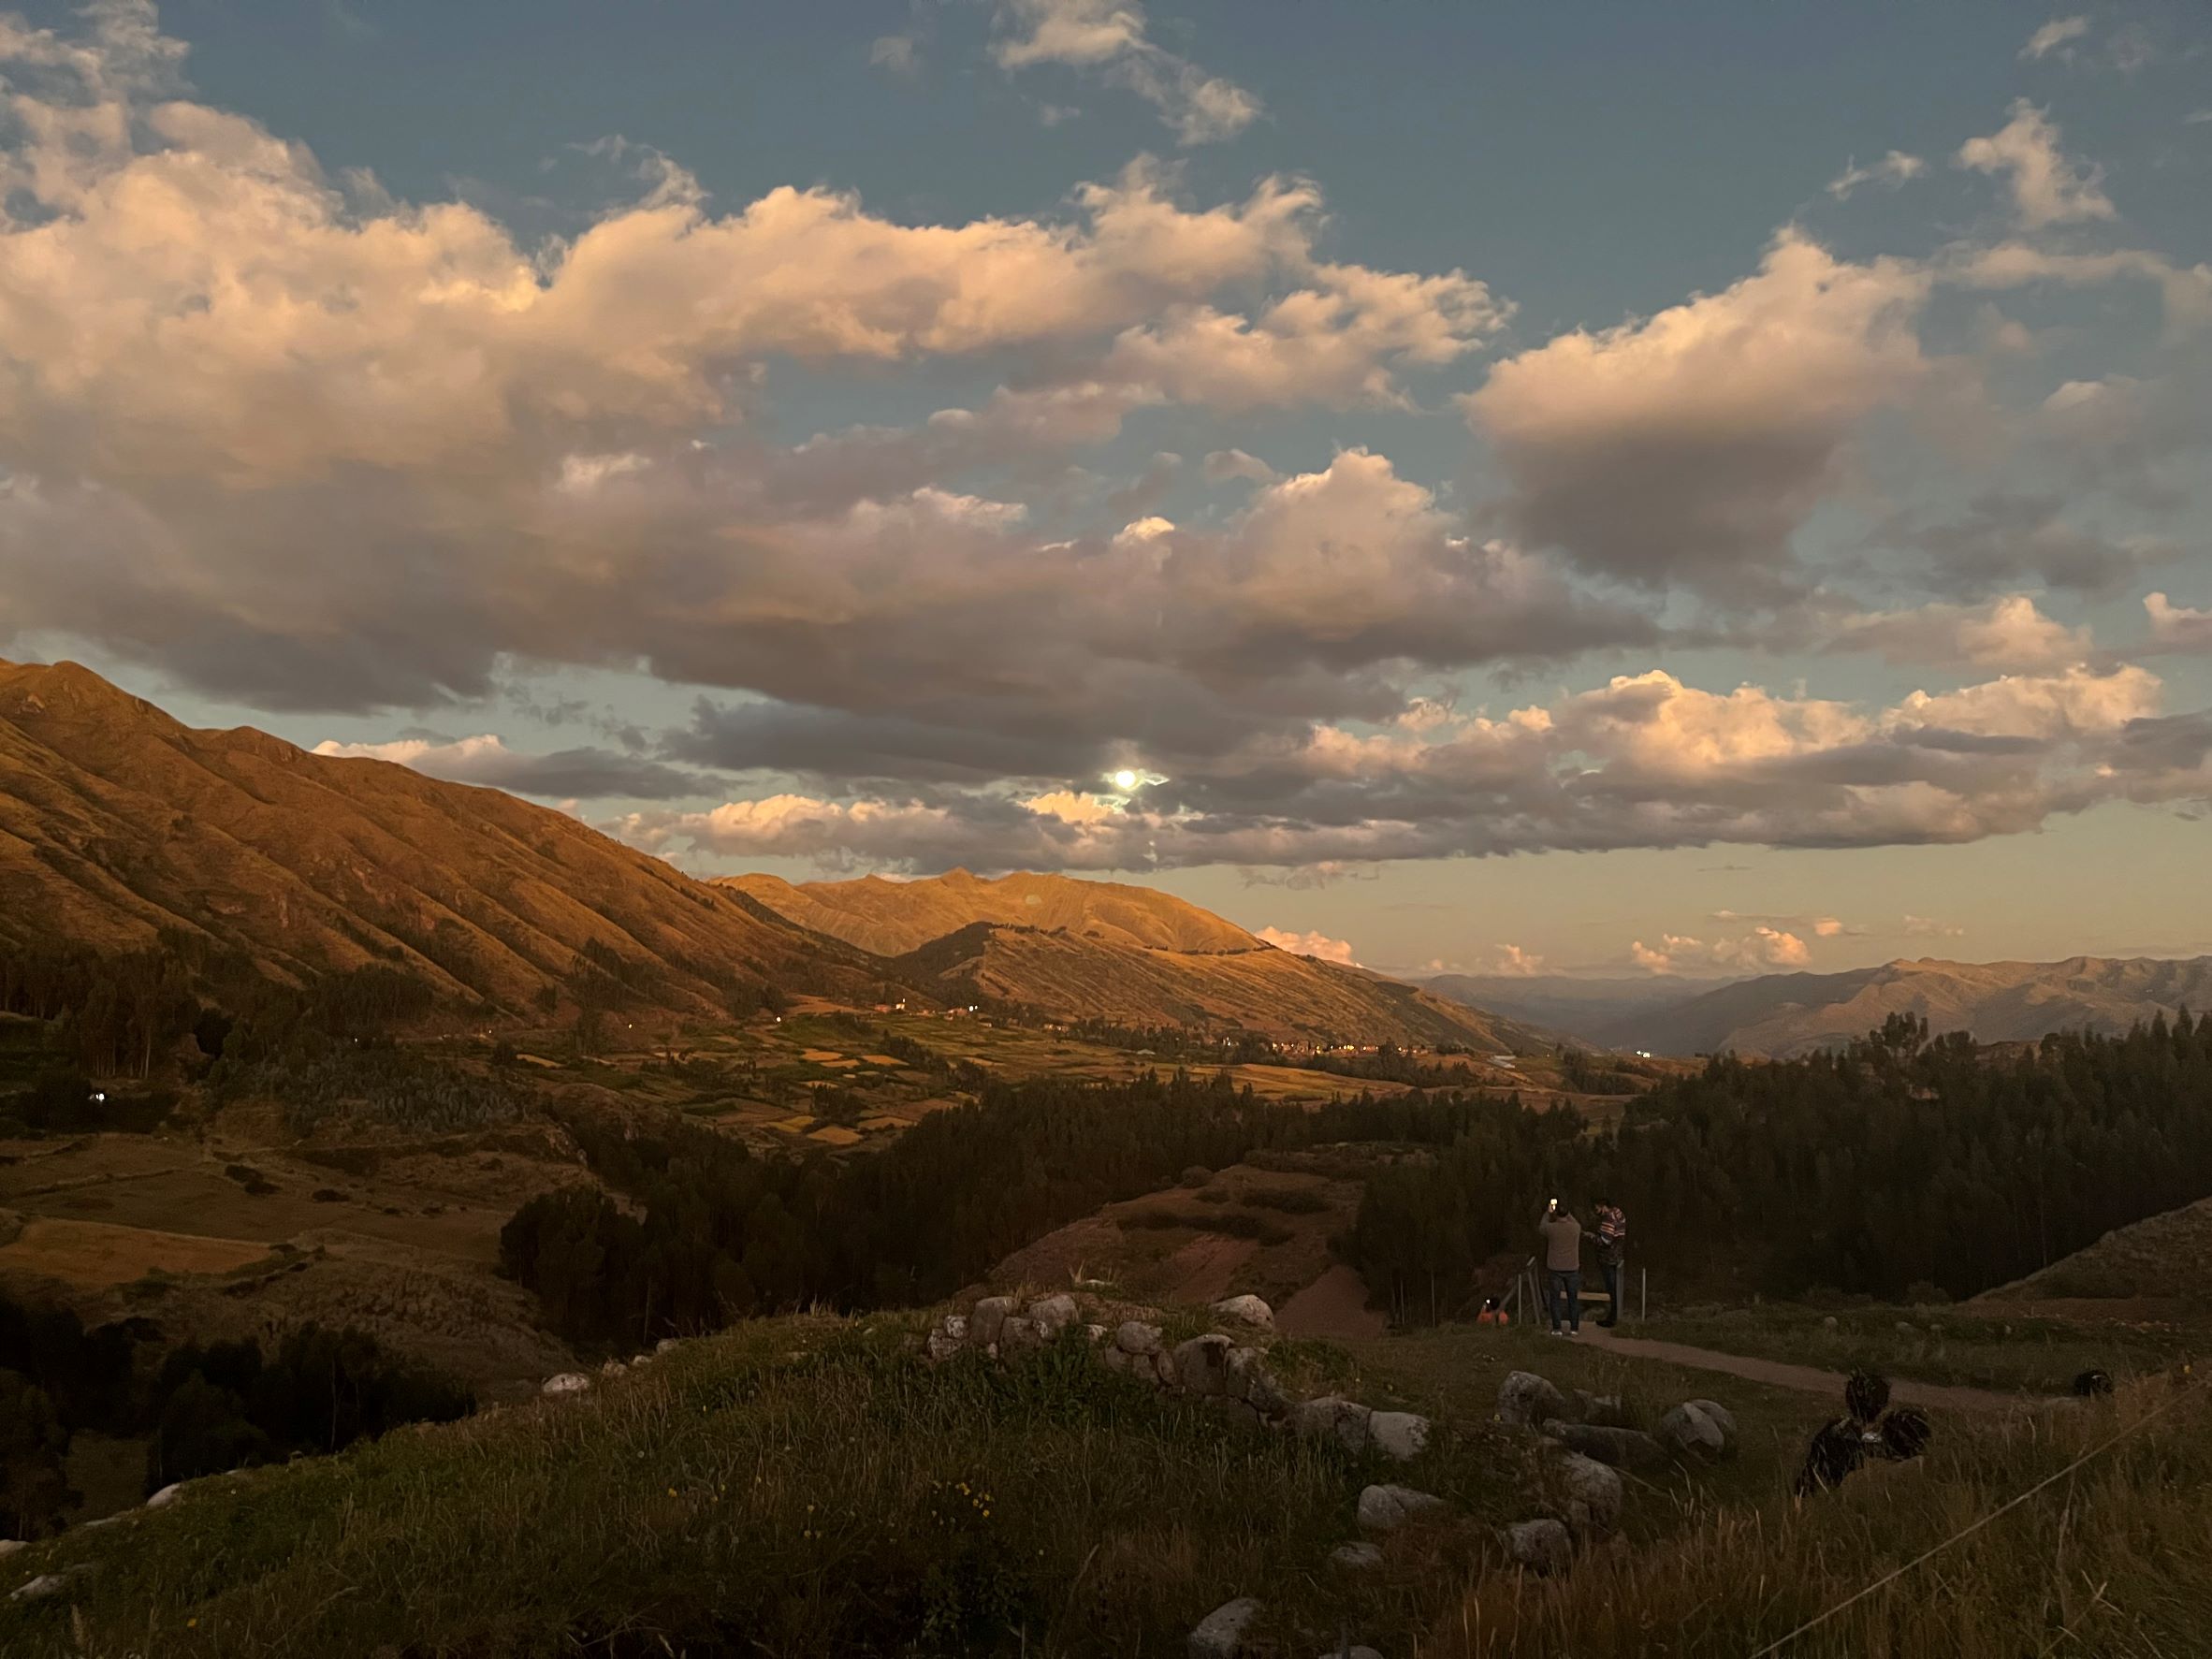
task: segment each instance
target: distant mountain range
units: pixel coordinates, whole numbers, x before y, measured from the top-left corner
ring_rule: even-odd
[[[1903,960],[1836,974],[1771,974],[1722,984],[1671,981],[1580,981],[1538,975],[1521,981],[1457,976],[1427,982],[1437,995],[1478,998],[1484,1007],[1606,1047],[1680,1055],[1719,1052],[1784,1057],[1841,1045],[1901,1011],[1926,1018],[1934,1032],[1966,1031],[1981,1041],[2030,1041],[2062,1028],[2117,1033],[2162,1012],[2212,1010],[2212,956],[2180,960],[2075,957],[2058,962],[1971,964],[1932,959]]]
[[[767,876],[725,877],[716,882],[811,928],[892,956],[895,972],[947,999],[985,997],[1026,1005],[1064,1019],[1097,1017],[1128,1026],[1239,1026],[1281,1038],[1454,1044],[1514,1053],[1544,1046],[1535,1035],[1496,1015],[1375,974],[1276,949],[1213,913],[1153,889],[1050,875],[1015,874],[990,880],[955,871],[929,880],[791,883]]]
[[[621,978],[629,1005],[692,1017],[743,1007],[766,984],[866,1007],[900,986],[926,1003],[991,999],[1121,1025],[1241,1026],[1278,1037],[1512,1049],[1538,1043],[1513,1024],[1390,979],[1276,950],[1221,918],[1154,889],[1038,875],[795,884],[763,876],[703,882],[558,812],[495,791],[439,781],[388,762],[314,755],[256,730],[196,731],[77,664],[0,665],[0,956],[78,947],[111,953],[170,946],[292,983],[381,964],[423,981],[446,1021],[545,1020],[601,968]]]

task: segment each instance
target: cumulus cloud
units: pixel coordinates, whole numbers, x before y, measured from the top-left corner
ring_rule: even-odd
[[[2022,48],[2018,55],[2024,60],[2040,60],[2087,36],[2089,30],[2089,21],[2086,16],[2076,15],[2049,21],[2036,29]]]
[[[1836,481],[1841,455],[1860,421],[1877,408],[1904,400],[1928,370],[1913,326],[1930,287],[1926,270],[1901,261],[1841,262],[1795,228],[1779,236],[1756,273],[1725,290],[1600,333],[1575,331],[1500,363],[1465,404],[1472,424],[1493,443],[1515,488],[1509,513],[1530,542],[1558,546],[1584,567],[1644,584],[1688,578],[1736,592],[1770,588],[1790,559],[1789,539]]]
[[[2019,221],[2030,228],[2088,220],[2116,218],[2117,210],[2102,189],[2102,167],[2082,167],[2062,154],[2058,128],[2028,99],[2016,100],[2007,124],[1995,134],[1968,140],[1956,154],[1956,165],[1983,174],[2005,175]]]
[[[1892,149],[1880,160],[1863,167],[1848,161],[1845,171],[1826,185],[1827,193],[1838,200],[1846,199],[1859,187],[1869,184],[1880,184],[1893,189],[1926,174],[1927,165],[1924,159]]]
[[[1542,974],[1547,960],[1542,954],[1530,952],[1514,943],[1502,942],[1497,947],[1487,972],[1503,977],[1528,977]]]
[[[1709,941],[1694,937],[1666,933],[1656,948],[1638,939],[1630,943],[1631,963],[1647,972],[1661,976],[1727,969],[1795,968],[1810,963],[1810,950],[1803,939],[1789,932],[1760,924],[1740,937]]]
[[[1288,952],[1346,966],[1358,966],[1349,941],[1331,938],[1317,931],[1301,933],[1286,931],[1270,926],[1258,930],[1256,937],[1270,945]]]
[[[1894,663],[1959,664],[1985,669],[2042,669],[2085,661],[2094,644],[2088,627],[2069,628],[2043,613],[2030,594],[2014,593],[1975,604],[1932,604],[1910,610],[1859,613],[1841,619],[1827,649],[1835,652],[1873,651]]]
[[[2163,591],[2153,591],[2144,601],[2152,648],[2164,652],[2212,652],[2212,608],[2195,608],[2174,604]]]
[[[1247,91],[1158,46],[1148,37],[1145,12],[1136,0],[1001,0],[1001,34],[992,49],[995,61],[1008,72],[1048,63],[1098,73],[1151,104],[1182,144],[1188,146],[1235,138],[1263,113],[1260,101]]]
[[[619,796],[646,799],[671,799],[696,794],[709,784],[697,774],[634,755],[590,748],[576,748],[541,755],[513,750],[500,735],[488,734],[460,738],[410,737],[380,743],[322,741],[313,752],[327,757],[373,760],[401,764],[437,779],[553,799]]]
[[[876,37],[869,48],[868,62],[873,65],[903,78],[912,78],[920,72],[919,42],[912,34],[891,34]]]
[[[1907,936],[1915,937],[1957,938],[1964,936],[1966,930],[1963,926],[1906,912],[1901,918],[1900,930]]]
[[[2165,716],[2159,679],[2140,667],[2076,664],[2054,672],[2006,676],[1945,691],[1920,691],[1881,707],[1745,687],[1713,693],[1656,670],[1494,716],[1460,713],[1425,731],[1311,723],[1296,735],[1270,730],[1214,751],[1169,758],[1136,796],[1106,800],[1072,782],[1015,794],[982,779],[808,800],[808,835],[740,840],[691,818],[651,822],[722,850],[855,858],[902,867],[1141,869],[1214,864],[1301,870],[1322,865],[1535,851],[1748,844],[1813,848],[1963,842],[2023,832],[2103,801],[2193,799],[2212,740],[2212,717]],[[1850,932],[1836,917],[1735,918],[1747,933],[1652,950],[1702,952],[1705,964],[1785,963],[1806,940]]]
[[[2168,342],[2178,342],[2212,326],[2212,265],[2183,266],[2158,253],[2136,248],[2095,252],[2064,252],[2016,241],[1969,249],[1955,259],[1945,272],[1949,280],[1987,290],[2050,283],[2080,288],[2127,280],[2148,282],[2161,291]]]

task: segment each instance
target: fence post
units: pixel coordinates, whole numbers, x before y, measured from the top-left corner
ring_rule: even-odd
[[[1639,1324],[1648,1320],[1648,1267],[1639,1269]]]

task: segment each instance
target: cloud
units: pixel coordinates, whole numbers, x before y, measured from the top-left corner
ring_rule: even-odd
[[[1828,939],[1862,936],[1867,930],[1862,927],[1853,926],[1833,916],[1822,915],[1790,914],[1785,915],[1748,913],[1724,910],[1713,913],[1713,920],[1729,924],[1750,924],[1799,932],[1809,932],[1818,939]]]
[[[874,38],[869,50],[868,61],[872,66],[879,67],[896,77],[910,79],[920,74],[919,42],[913,35],[890,34]]]
[[[1259,100],[1250,93],[1159,47],[1147,37],[1145,13],[1136,0],[1003,0],[1000,8],[1001,32],[991,55],[1008,72],[1051,63],[1099,74],[1151,104],[1184,146],[1234,138],[1264,112]]]
[[[1849,162],[1845,171],[1827,185],[1827,193],[1838,200],[1846,199],[1861,185],[1876,183],[1894,189],[1925,174],[1928,166],[1923,159],[1892,149],[1884,158],[1864,167]]]
[[[2171,546],[2141,535],[2117,540],[2067,519],[2071,501],[2058,493],[1988,493],[1975,499],[1957,517],[1928,524],[1899,517],[1883,528],[1880,540],[1913,549],[1918,577],[1942,591],[1972,593],[2030,578],[2058,589],[2085,593],[2108,593],[2143,571],[2175,557]],[[1984,610],[1983,643],[2031,634],[2034,624],[2016,612],[2007,621],[1999,600],[1988,607],[1955,607],[1952,613],[1963,628],[1974,610]]]
[[[549,798],[620,796],[646,799],[671,799],[697,794],[710,783],[696,774],[636,756],[591,748],[576,748],[542,755],[511,750],[501,736],[488,734],[458,739],[407,738],[382,743],[321,742],[313,751],[319,756],[391,762],[441,779]]]
[[[2091,286],[2129,279],[2150,282],[2161,290],[2168,342],[2177,342],[2212,326],[2212,265],[2181,266],[2152,251],[2125,249],[2096,253],[2060,253],[2017,241],[1971,249],[1945,270],[1948,280],[1986,289],[2001,289],[2049,282],[2070,286]]]
[[[1259,929],[1256,937],[1270,945],[1288,952],[1346,966],[1357,966],[1351,946],[1347,941],[1330,938],[1317,931],[1302,933],[1288,932],[1272,927]]]
[[[2045,22],[2034,31],[2018,54],[2022,60],[2040,60],[2061,48],[2087,36],[2089,30],[2089,20],[2085,16],[2076,15]]]
[[[1683,578],[1736,594],[1772,589],[1790,561],[1789,538],[1836,482],[1841,454],[1860,421],[1875,409],[1905,400],[1928,369],[1912,326],[1930,288],[1928,272],[1900,261],[1841,262],[1793,228],[1778,237],[1756,274],[1722,292],[1597,334],[1577,331],[1500,363],[1465,405],[1473,426],[1493,443],[1514,488],[1508,514],[1531,543],[1558,546],[1583,567],[1648,585]]]
[[[1209,452],[1204,458],[1204,475],[1209,482],[1223,482],[1238,479],[1262,484],[1275,483],[1280,475],[1265,462],[1241,449],[1231,448]]]
[[[2068,628],[2041,612],[2032,595],[2016,592],[1975,604],[1930,604],[1913,610],[1860,613],[1841,618],[1826,648],[1831,652],[1874,651],[1892,663],[1961,664],[1983,669],[2044,669],[2084,661],[2091,652],[2093,641],[2088,627]]]
[[[2175,604],[2163,591],[2153,591],[2144,600],[2153,648],[2172,652],[2212,652],[2212,608],[2200,609]]]
[[[1810,950],[1802,939],[1787,931],[1760,924],[1740,937],[1707,941],[1695,937],[1665,934],[1658,947],[1648,946],[1641,939],[1630,942],[1630,959],[1635,966],[1654,975],[1676,975],[1692,969],[1798,968],[1810,963]]]
[[[2081,168],[2060,153],[2059,130],[2035,105],[2024,98],[2013,103],[2009,124],[1994,135],[1969,139],[1956,154],[1957,166],[1983,173],[2007,175],[2016,215],[2030,228],[2083,221],[2113,219],[2117,211],[2103,191],[2101,167]]]
[[[2160,680],[2141,667],[2074,665],[2056,672],[2010,676],[1870,706],[1742,686],[1721,694],[1653,670],[1494,717],[1464,712],[1425,731],[1311,723],[1299,734],[1265,730],[1222,747],[1161,756],[1152,783],[1130,798],[1095,796],[1081,781],[1022,790],[979,776],[808,798],[805,835],[741,837],[695,815],[646,820],[655,833],[695,834],[709,851],[821,857],[899,867],[1149,869],[1217,864],[1252,870],[1520,851],[1745,844],[1807,848],[1959,843],[2028,831],[2105,800],[2187,801],[2202,791],[2212,719],[2164,715]],[[1734,917],[1749,933],[1652,949],[1698,952],[1705,964],[1784,963],[1804,941],[1850,932],[1835,916]]]
[[[1528,977],[1542,974],[1546,960],[1543,955],[1526,951],[1517,944],[1507,942],[1497,945],[1492,961],[1486,971],[1501,977]]]
[[[1962,926],[1926,917],[1906,913],[1901,917],[1900,931],[1910,937],[1922,937],[1957,938],[1964,936],[1966,929]]]

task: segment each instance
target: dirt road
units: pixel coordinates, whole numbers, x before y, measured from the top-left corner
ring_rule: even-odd
[[[1586,1321],[1578,1339],[1627,1358],[1643,1359],[1726,1374],[1754,1382],[1827,1395],[1841,1402],[1846,1379],[1843,1375],[1813,1367],[1735,1355],[1659,1340],[1623,1336]],[[2047,1403],[2043,1397],[1892,1378],[1892,1398],[1899,1404],[1952,1411],[2007,1412],[2028,1409]]]

